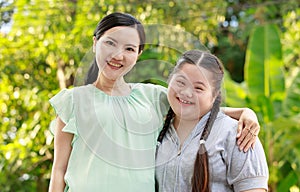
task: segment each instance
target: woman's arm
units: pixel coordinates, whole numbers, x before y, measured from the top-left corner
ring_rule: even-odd
[[[62,120],[58,117],[57,117],[55,130],[54,143],[54,160],[52,169],[51,178],[49,189],[49,192],[63,192],[65,187],[64,176],[67,168],[68,162],[72,148],[71,143],[73,138],[73,134],[67,133],[62,131],[65,125]]]
[[[256,115],[254,111],[248,108],[238,108],[224,107],[222,109],[224,113],[233,118],[239,120],[238,124],[238,128],[237,139],[238,137],[237,143],[239,146],[240,150],[242,150],[246,153],[251,146],[253,149],[256,140],[256,136],[257,136],[260,130],[260,128],[258,120]]]
[[[257,189],[253,189],[244,191],[241,192],[266,192],[266,190],[261,188]]]

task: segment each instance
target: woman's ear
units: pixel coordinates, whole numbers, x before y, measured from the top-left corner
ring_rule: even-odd
[[[142,50],[138,55],[138,58],[143,52]]]
[[[93,53],[95,53],[97,40],[95,36],[93,38]]]

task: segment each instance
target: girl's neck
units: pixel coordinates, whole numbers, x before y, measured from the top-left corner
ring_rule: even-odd
[[[199,121],[200,120],[184,120],[176,116],[175,117],[173,123],[173,125],[180,140],[180,141],[181,146],[193,130]]]
[[[113,80],[106,78],[102,75],[100,74],[97,79],[94,83],[95,88],[96,87],[107,94],[107,95],[114,96],[125,96],[130,94],[131,90],[130,85],[127,83],[125,81],[123,77],[115,80]]]

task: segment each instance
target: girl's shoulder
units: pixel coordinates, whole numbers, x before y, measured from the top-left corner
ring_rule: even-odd
[[[215,121],[215,126],[222,127],[222,131],[231,134],[236,134],[236,133],[238,126],[238,121],[227,115],[224,112],[220,111]]]

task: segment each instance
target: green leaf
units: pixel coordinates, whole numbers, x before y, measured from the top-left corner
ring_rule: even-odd
[[[255,100],[256,98],[263,95],[269,99],[273,94],[284,93],[284,89],[285,85],[284,80],[284,75],[282,70],[283,64],[282,58],[280,38],[278,30],[276,26],[272,24],[263,26],[259,26],[254,29],[250,37],[249,44],[247,48],[246,54],[245,73],[245,78],[249,91],[249,97]]]
[[[290,187],[291,187],[295,184],[297,183],[298,178],[295,172],[294,171],[290,171],[288,175],[281,181],[280,182],[278,188],[277,186],[277,191],[289,191]]]
[[[242,85],[242,84],[237,83],[230,78],[228,71],[225,71],[223,87],[223,91],[222,96],[227,106],[234,107],[246,106],[246,102],[245,100],[247,95],[246,94],[245,88]]]
[[[298,72],[298,73],[292,82],[291,86],[287,89],[287,94],[286,98],[283,103],[283,107],[285,111],[285,113],[291,113],[288,115],[295,115],[300,113],[300,72]]]

